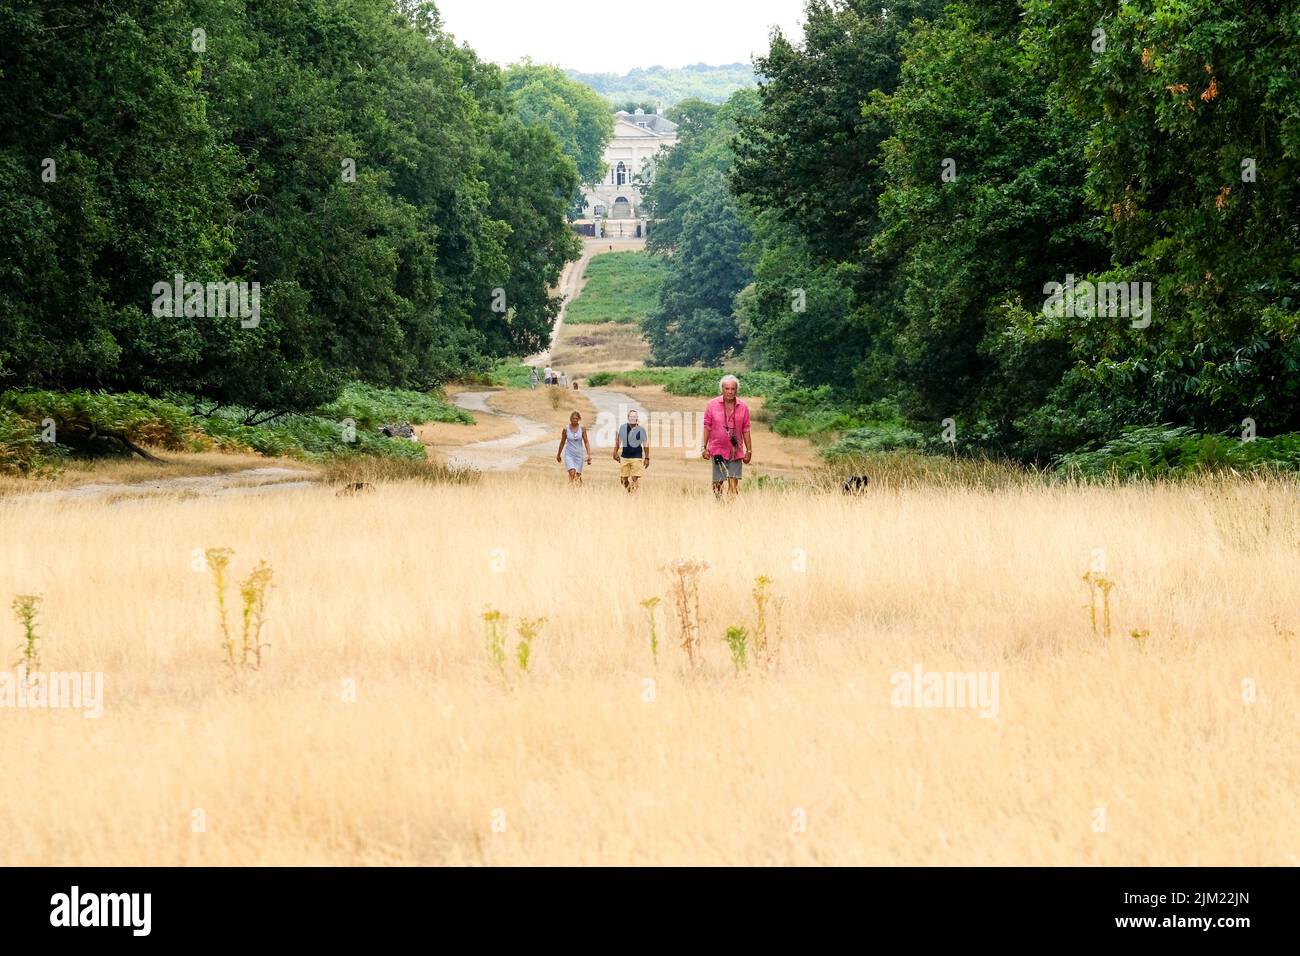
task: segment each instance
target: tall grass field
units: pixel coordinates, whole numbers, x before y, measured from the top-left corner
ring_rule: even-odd
[[[1300,642],[1300,509],[1294,486],[1273,480],[1120,486],[876,487],[860,498],[806,488],[747,491],[736,505],[716,503],[706,487],[655,484],[653,469],[634,498],[609,481],[571,492],[559,479],[486,476],[478,485],[383,484],[352,498],[323,487],[262,496],[110,503],[0,498],[0,642],[16,662],[25,627],[9,610],[13,595],[40,596],[34,627],[44,669],[104,673],[103,715],[92,720],[73,710],[1,709],[0,864],[825,864],[1300,865]],[[208,548],[232,549],[223,567],[230,634],[240,634],[240,583],[263,567],[257,667],[228,664]],[[981,696],[930,683],[928,675],[978,675]]]

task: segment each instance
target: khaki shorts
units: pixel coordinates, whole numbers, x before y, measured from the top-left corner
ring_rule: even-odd
[[[644,469],[645,458],[635,459],[624,458],[621,463],[620,478],[640,477],[639,472]]]

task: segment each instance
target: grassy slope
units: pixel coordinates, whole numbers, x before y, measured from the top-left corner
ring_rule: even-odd
[[[661,259],[643,250],[607,253],[593,257],[586,270],[586,284],[581,293],[565,312],[565,324],[638,323],[656,307],[667,267]]]

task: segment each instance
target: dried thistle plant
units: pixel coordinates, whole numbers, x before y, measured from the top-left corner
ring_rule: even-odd
[[[546,622],[545,617],[535,619],[521,619],[517,626],[520,640],[516,648],[516,659],[521,672],[527,672],[531,653],[531,645]]]
[[[656,622],[656,609],[661,599],[657,597],[651,597],[640,602],[640,606],[646,611],[649,629],[652,658],[657,668],[657,656],[658,644]]]
[[[505,640],[508,617],[498,610],[488,607],[481,616],[485,623],[486,646],[489,659],[499,672],[504,673],[506,660]]]
[[[240,666],[261,669],[263,648],[270,646],[262,642],[261,636],[265,620],[265,605],[267,592],[271,586],[274,570],[264,561],[260,561],[240,587],[242,606],[242,625]]]
[[[226,573],[230,560],[234,553],[233,549],[225,548],[208,548],[205,553],[206,563],[212,575],[216,592],[219,619],[223,640],[222,646],[228,663],[234,664],[234,645],[229,628],[225,594],[226,584]]]
[[[678,618],[682,646],[692,667],[697,667],[701,663],[700,650],[700,635],[701,617],[699,597],[699,577],[709,566],[706,562],[680,559],[669,564],[667,569],[674,577],[672,584],[672,593]]]
[[[40,638],[36,630],[36,619],[37,611],[42,599],[39,595],[16,595],[12,603],[12,609],[24,632],[24,641],[20,648],[22,652],[22,659],[18,664],[30,672],[40,669]]]

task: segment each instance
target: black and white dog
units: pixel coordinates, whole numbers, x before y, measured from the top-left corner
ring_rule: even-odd
[[[842,492],[847,495],[859,495],[866,492],[869,482],[869,477],[865,475],[855,475],[847,478],[843,483],[842,488]]]

